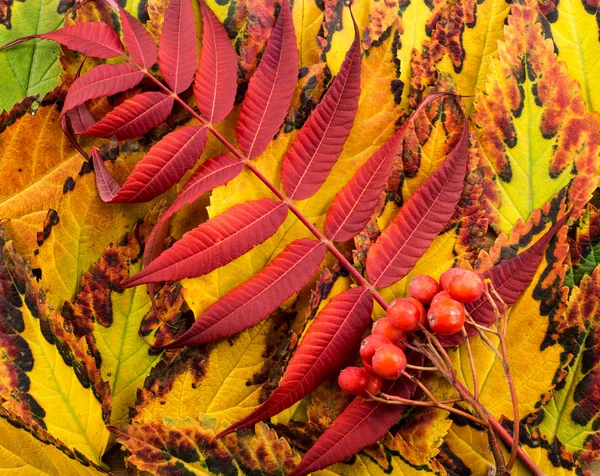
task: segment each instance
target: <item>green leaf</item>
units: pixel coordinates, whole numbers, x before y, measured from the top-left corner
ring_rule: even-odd
[[[0,75],[2,87],[0,91],[0,113],[4,110],[10,111],[14,104],[29,96],[39,95],[41,100],[50,91],[60,84],[59,76],[62,70],[58,58],[61,48],[53,42],[37,39],[16,46],[0,52]],[[0,26],[0,46],[22,37],[40,34],[56,30],[63,24],[63,11],[58,12],[64,4],[60,2],[41,0],[17,1],[6,7],[11,19]]]

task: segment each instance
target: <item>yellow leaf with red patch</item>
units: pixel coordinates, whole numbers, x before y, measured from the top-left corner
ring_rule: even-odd
[[[505,233],[520,219],[527,220],[532,212],[548,201],[562,188],[569,185],[569,206],[582,207],[589,199],[598,182],[597,170],[600,135],[600,121],[596,113],[587,113],[577,81],[570,77],[566,65],[557,59],[552,41],[546,38],[536,8],[513,4],[504,33],[505,40],[499,44],[498,57],[492,60],[485,90],[478,92],[472,121],[483,153],[494,169],[500,201],[497,212],[496,226]]]

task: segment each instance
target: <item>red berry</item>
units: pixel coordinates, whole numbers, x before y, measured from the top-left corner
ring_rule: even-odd
[[[455,300],[465,303],[470,303],[475,301],[480,298],[483,292],[484,284],[482,278],[476,273],[472,271],[465,271],[465,272],[454,277],[451,281],[449,287],[449,292]]]
[[[367,398],[371,395],[376,396],[382,388],[382,382],[381,378],[373,373],[369,375],[369,380],[366,387],[365,391],[363,393],[363,397]]]
[[[399,378],[407,363],[405,355],[403,351],[397,347],[392,345],[386,345],[378,348],[372,360],[372,364],[375,371],[381,378],[392,380]]]
[[[393,343],[386,337],[382,335],[376,334],[371,334],[364,339],[361,344],[359,353],[364,362],[371,365],[371,360],[377,349],[383,345],[389,345]]]
[[[460,268],[451,268],[441,274],[439,282],[442,290],[448,290],[451,280],[456,276],[463,273],[465,271]]]
[[[369,382],[369,375],[364,368],[354,367],[348,367],[342,370],[338,378],[338,383],[341,389],[348,394],[355,395],[361,394],[366,389]]]
[[[465,309],[463,304],[455,300],[449,299],[445,299],[437,302],[429,308],[427,317],[429,322],[429,326],[433,332],[442,335],[450,335],[460,331],[464,324],[465,320]]]
[[[408,289],[410,296],[418,300],[424,305],[429,305],[436,294],[439,292],[440,288],[438,282],[430,276],[424,275],[417,275],[411,282]]]
[[[406,335],[404,331],[400,329],[393,325],[390,319],[386,317],[378,319],[373,325],[372,334],[379,335],[383,336],[389,339],[391,343],[395,343],[399,341],[406,341]]]
[[[419,323],[424,324],[425,322],[426,313],[422,303],[412,297],[398,299],[393,302],[387,312],[387,316],[391,324],[395,327],[403,331],[410,332],[417,329]]]
[[[431,303],[430,302],[430,306],[432,306],[437,302],[443,300],[449,299],[453,299],[452,296],[449,291],[440,291],[433,299]]]

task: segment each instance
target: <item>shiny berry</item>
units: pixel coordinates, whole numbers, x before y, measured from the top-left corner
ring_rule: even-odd
[[[465,320],[465,309],[463,304],[455,300],[449,299],[439,301],[432,305],[429,310],[427,316],[430,329],[437,334],[444,335],[450,335],[460,331],[464,324]]]
[[[373,373],[374,374],[369,374],[369,379],[365,390],[362,395],[367,398],[371,395],[376,396],[382,388],[382,382],[381,378]]]
[[[403,298],[395,300],[390,306],[386,315],[393,326],[406,332],[410,332],[417,329],[419,323],[424,324],[425,322],[426,313],[422,303],[412,297],[410,298]]]
[[[463,273],[465,271],[460,268],[450,268],[441,275],[439,280],[440,286],[442,290],[448,290],[451,280],[456,276]]]
[[[376,374],[382,378],[392,380],[398,379],[406,367],[407,362],[404,352],[398,347],[391,345],[386,345],[379,348],[375,353],[372,360],[372,364]]]
[[[437,302],[443,300],[449,299],[453,299],[452,296],[449,291],[439,291],[441,292],[437,293],[430,304],[430,306],[432,306]]]
[[[378,319],[373,325],[372,334],[381,335],[389,339],[394,344],[400,341],[406,341],[406,335],[404,331],[400,329],[393,325],[390,319],[386,317]]]
[[[360,367],[348,367],[342,370],[338,378],[338,384],[343,391],[351,395],[358,395],[364,392],[368,385],[370,380],[369,375],[365,369]]]
[[[424,275],[417,275],[411,282],[408,289],[410,296],[418,300],[424,305],[429,305],[436,294],[439,292],[440,288],[438,282],[430,276]]]
[[[361,357],[365,363],[370,364],[373,356],[378,348],[384,345],[391,345],[392,343],[388,338],[382,335],[376,334],[371,334],[364,339],[361,344],[359,352]]]
[[[449,287],[449,291],[453,298],[458,301],[464,303],[470,303],[475,301],[480,298],[483,292],[484,286],[482,278],[476,273],[472,271],[465,271],[465,272],[454,277],[451,281]]]

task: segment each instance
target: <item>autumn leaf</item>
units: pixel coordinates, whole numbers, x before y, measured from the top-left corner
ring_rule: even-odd
[[[596,114],[587,113],[576,81],[570,77],[566,65],[556,59],[553,42],[545,38],[536,8],[513,4],[508,22],[504,30],[505,41],[499,44],[498,58],[492,60],[485,90],[477,94],[473,118],[481,148],[496,173],[497,193],[501,196],[495,223],[499,230],[506,232],[520,219],[527,220],[534,209],[539,208],[565,186],[569,184],[569,206],[580,207],[587,202],[598,181],[596,159],[600,137],[600,122]]]
[[[566,377],[561,380],[549,401],[544,405],[539,418],[532,426],[537,427],[545,440],[554,447],[564,447],[564,451],[571,453],[578,460],[586,463],[595,460],[597,454],[596,443],[598,436],[594,423],[600,410],[600,402],[598,398],[595,377],[598,359],[595,355],[597,320],[600,315],[599,301],[600,291],[600,267],[596,267],[590,275],[584,275],[578,286],[572,289],[567,308],[564,315],[565,319],[563,325],[572,337],[568,350],[574,355],[568,365]],[[566,332],[565,328],[560,330]]]
[[[84,344],[78,341],[60,316],[50,309],[44,295],[30,273],[29,269],[1,230],[2,251],[0,265],[1,287],[3,308],[11,311],[1,313],[0,346],[2,350],[1,366],[3,374],[10,377],[0,391],[0,402],[3,409],[34,434],[41,428],[60,441],[72,452],[80,453],[97,465],[102,466],[101,457],[107,446],[109,434],[104,425],[110,399]]]

